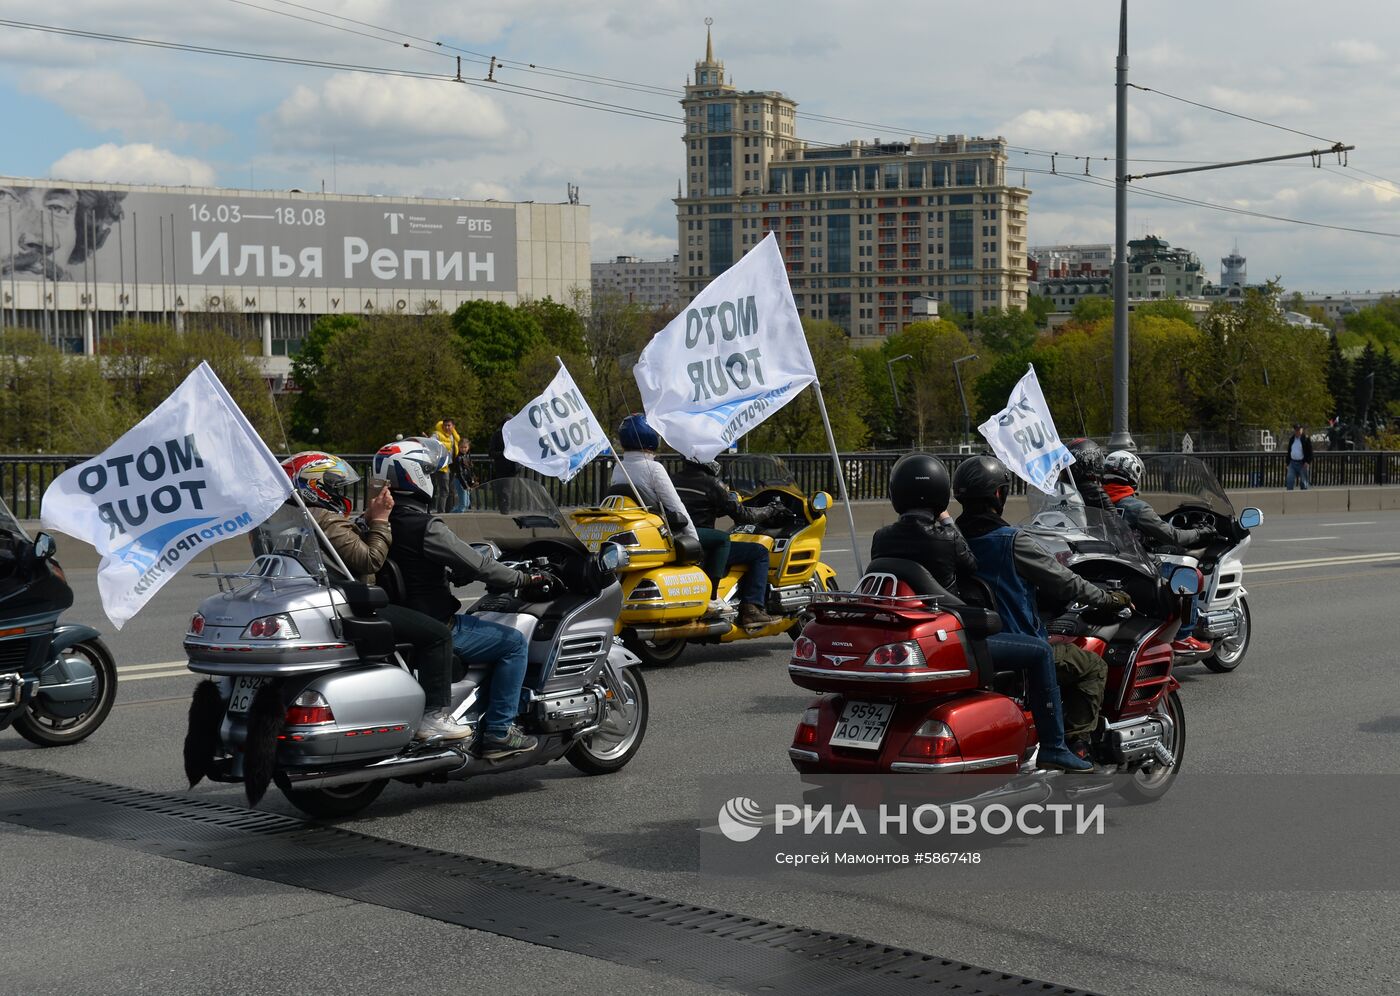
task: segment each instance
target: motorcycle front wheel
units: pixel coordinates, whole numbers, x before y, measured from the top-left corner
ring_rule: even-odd
[[[62,653],[83,658],[95,672],[97,683],[97,693],[91,704],[76,717],[62,717],[49,712],[39,696],[28,702],[13,723],[16,732],[29,741],[42,747],[62,746],[79,742],[89,736],[102,724],[114,704],[117,685],[117,669],[111,654],[100,640],[95,639],[77,643]]]
[[[1139,804],[1153,802],[1165,795],[1174,782],[1184,760],[1186,741],[1186,726],[1183,707],[1177,691],[1170,691],[1166,697],[1162,708],[1172,727],[1170,735],[1163,738],[1163,744],[1174,754],[1174,764],[1170,767],[1155,766],[1148,770],[1137,770],[1126,783],[1120,787],[1119,793],[1130,802]]]
[[[279,788],[291,804],[314,818],[333,819],[353,816],[371,804],[382,792],[388,783],[387,778],[356,784],[320,789],[295,789],[279,780]]]
[[[683,639],[676,639],[656,641],[648,641],[639,638],[630,631],[624,635],[624,645],[648,666],[657,667],[667,666],[677,661],[687,646],[687,641]]]
[[[621,688],[608,681],[610,695],[604,702],[605,713],[596,731],[578,741],[564,756],[577,770],[590,775],[608,774],[619,770],[629,762],[639,749],[645,734],[648,717],[648,695],[643,677],[635,668],[629,667],[618,670]]]
[[[1240,602],[1241,621],[1238,632],[1233,636],[1218,641],[1211,655],[1202,658],[1202,663],[1210,670],[1217,673],[1227,673],[1236,669],[1242,661],[1248,649],[1251,635],[1251,619],[1247,600],[1242,598]]]

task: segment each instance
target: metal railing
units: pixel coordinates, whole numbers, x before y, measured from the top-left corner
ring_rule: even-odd
[[[44,490],[61,472],[90,458],[83,455],[0,455],[0,496],[18,519],[38,519]],[[1313,487],[1338,487],[1400,484],[1400,451],[1331,451],[1314,453],[1309,477]],[[1227,490],[1284,487],[1287,462],[1284,452],[1196,452]],[[848,492],[853,501],[885,500],[891,468],[904,452],[854,452],[840,455]],[[541,481],[561,506],[594,505],[609,488],[614,460],[599,457],[568,483],[521,470],[522,474]],[[830,455],[823,453],[761,454],[782,459],[801,490],[808,494],[824,490],[836,498],[839,492]],[[357,508],[363,506],[373,455],[358,454],[345,457],[362,477],[351,491]],[[474,474],[483,482],[494,476],[490,457],[472,455]],[[658,459],[669,471],[678,468],[680,457],[665,454]],[[952,471],[966,455],[938,454]],[[1024,482],[1014,481],[1016,493],[1024,493]]]

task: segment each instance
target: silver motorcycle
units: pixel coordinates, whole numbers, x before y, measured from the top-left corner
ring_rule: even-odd
[[[512,567],[551,576],[552,583],[527,593],[488,592],[469,609],[477,617],[517,629],[528,643],[528,661],[518,725],[539,739],[536,749],[495,762],[480,757],[473,742],[414,739],[424,708],[424,693],[410,668],[411,647],[396,643],[391,625],[374,614],[389,601],[385,588],[349,581],[327,562],[314,523],[303,508],[287,504],[252,534],[255,558],[244,572],[205,574],[218,580],[221,592],[205,600],[194,615],[184,642],[190,670],[210,677],[194,691],[185,748],[185,770],[191,781],[243,782],[251,805],[274,783],[294,806],[316,817],[346,817],[370,805],[392,778],[415,785],[494,773],[565,759],[585,774],[615,773],[628,763],[643,743],[649,700],[637,658],[613,638],[622,595],[614,572],[627,564],[626,550],[610,542],[589,554],[544,488],[530,479],[495,480],[473,491],[472,512],[462,517],[469,542]],[[452,689],[452,717],[478,726],[491,668],[458,664]],[[394,587],[392,564],[378,579]]]
[[[1176,654],[1176,666],[1199,662],[1218,674],[1233,671],[1241,664],[1249,648],[1253,625],[1244,584],[1245,558],[1251,542],[1250,531],[1263,523],[1263,514],[1258,508],[1246,507],[1238,515],[1215,474],[1199,457],[1181,454],[1143,454],[1144,474],[1141,492],[1165,520],[1179,528],[1211,527],[1218,537],[1202,547],[1189,550],[1152,550],[1157,563],[1200,568],[1204,577],[1194,635],[1212,643],[1210,651],[1202,654]]]

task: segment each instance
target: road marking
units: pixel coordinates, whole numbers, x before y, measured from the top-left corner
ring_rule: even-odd
[[[183,676],[192,677],[200,677],[183,668],[179,670],[151,672],[129,675],[124,673],[125,669],[118,669],[119,684],[133,681],[150,679],[171,678]]]
[[[1354,522],[1343,522],[1321,523],[1325,527],[1340,527],[1365,526],[1377,524],[1377,521],[1358,521]]]
[[[135,671],[146,671],[160,669],[168,669],[185,666],[186,661],[182,660],[175,660],[166,662],[121,666],[118,668],[119,674]]]
[[[1391,573],[1386,571],[1363,571],[1345,575],[1330,575],[1318,576],[1296,579],[1283,579],[1253,583],[1249,586],[1251,590],[1258,588],[1306,583],[1313,584],[1320,581],[1333,580],[1350,580]]]
[[[1318,558],[1294,561],[1274,562],[1246,566],[1246,570],[1251,573],[1265,573],[1275,571],[1286,571],[1325,566],[1341,566],[1371,564],[1400,561],[1400,553],[1393,552],[1350,556]]]
[[[848,553],[852,551],[848,548],[824,548],[823,553]]]
[[[1313,537],[1305,537],[1289,538],[1269,539],[1268,542],[1275,543],[1314,542],[1315,541],[1337,539],[1337,536],[1317,536]]]

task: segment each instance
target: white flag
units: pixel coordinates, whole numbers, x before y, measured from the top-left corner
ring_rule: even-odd
[[[1060,440],[1038,381],[1035,368],[1031,365],[1011,393],[1007,407],[978,427],[979,431],[987,440],[995,454],[1009,468],[1029,483],[1047,494],[1056,495],[1055,483],[1061,471],[1076,461]]]
[[[507,458],[541,473],[568,482],[592,459],[609,448],[609,439],[560,359],[560,369],[546,389],[503,426],[504,454]]]
[[[653,337],[634,368],[648,422],[681,454],[696,461],[709,461],[786,404],[817,377],[775,237],[772,233],[709,285],[675,319]]]
[[[61,474],[45,492],[40,519],[45,526],[92,544],[101,555],[97,583],[106,615],[118,630],[180,569],[209,545],[256,528],[291,495],[290,479],[207,364],[201,363],[165,401],[100,455]]]

